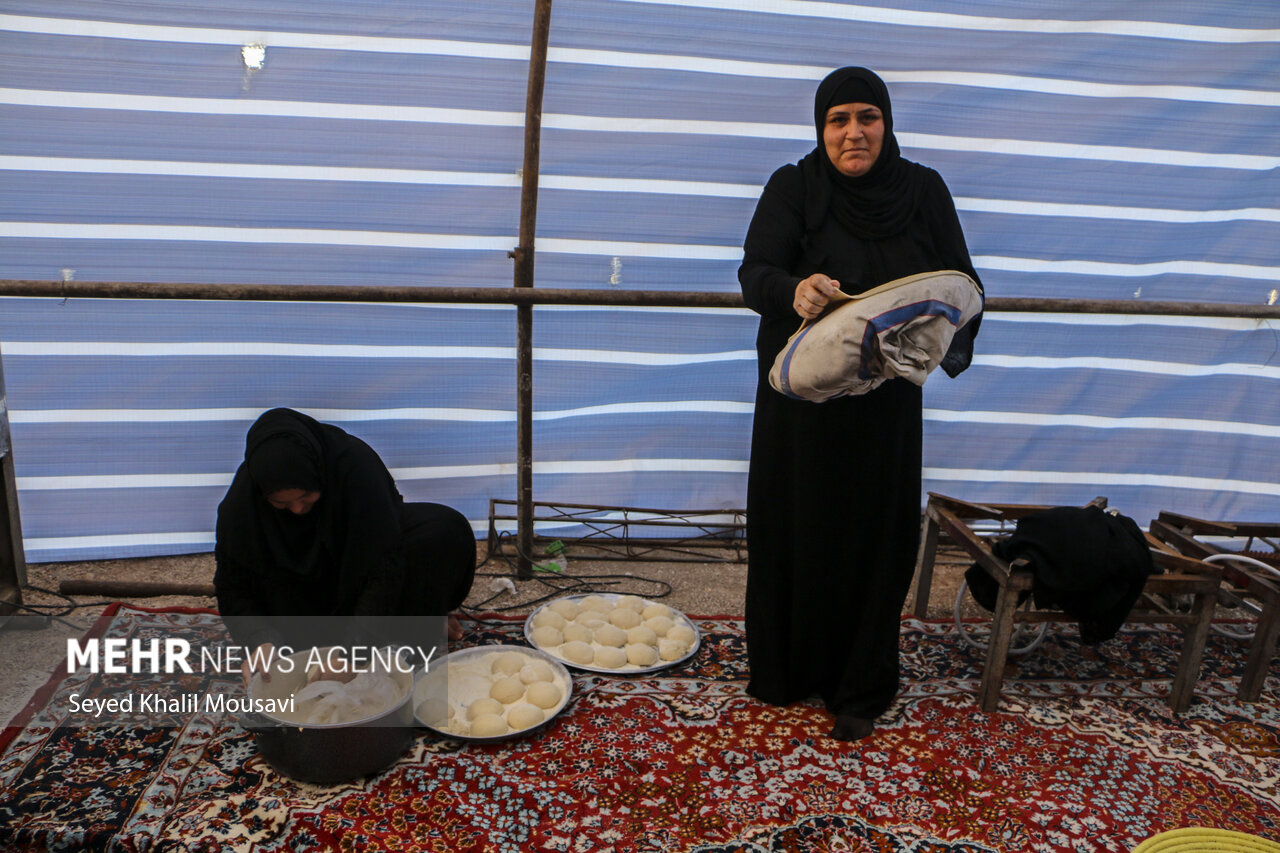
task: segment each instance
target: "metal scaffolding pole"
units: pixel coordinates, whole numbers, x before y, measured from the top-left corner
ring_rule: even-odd
[[[387,303],[504,304],[518,306],[551,305],[745,308],[739,292],[714,292],[694,290],[646,291],[517,287],[397,286],[327,285],[290,284],[283,285],[198,283],[71,281],[0,279],[0,297],[41,297],[63,299],[141,299]],[[985,300],[986,313],[1004,312],[1218,317],[1253,319],[1280,319],[1280,304],[1260,304],[1010,297],[992,297]]]
[[[541,122],[552,0],[538,0],[535,10],[527,88],[519,241],[511,255],[514,259],[514,285],[517,290],[533,290]],[[533,522],[533,404],[532,349],[533,321],[531,304],[518,304],[517,309],[517,466],[518,531],[517,577],[532,578]]]

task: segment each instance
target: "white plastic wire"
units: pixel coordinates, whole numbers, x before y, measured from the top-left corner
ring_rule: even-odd
[[[1203,562],[1212,562],[1235,561],[1249,564],[1261,569],[1277,578],[1280,578],[1280,571],[1268,564],[1251,557],[1239,554],[1229,553],[1219,553],[1203,558]],[[1248,631],[1239,631],[1219,625],[1211,623],[1211,629],[1219,634],[1233,639],[1246,641],[1253,639],[1256,633],[1256,629]]]
[[[1048,623],[1042,622],[1032,629],[1027,629],[1025,625],[1016,625],[1012,636],[1008,653],[1011,656],[1019,656],[1027,654],[1034,650],[1044,639],[1047,634]],[[967,589],[967,580],[962,580],[956,596],[954,611],[954,622],[960,636],[971,646],[984,652],[989,647],[989,643],[985,643],[975,639],[964,624],[960,614],[964,594]],[[1021,647],[1017,645],[1019,638],[1029,634],[1033,635],[1026,645]]]

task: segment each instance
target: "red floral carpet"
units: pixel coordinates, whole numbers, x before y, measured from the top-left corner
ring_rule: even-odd
[[[783,851],[876,851],[880,853],[941,853],[945,851],[1126,851],[1154,833],[1186,825],[1215,826],[1280,840],[1280,671],[1274,667],[1262,702],[1242,706],[1233,697],[1244,654],[1236,643],[1214,638],[1193,707],[1179,719],[1162,700],[1177,649],[1172,633],[1133,630],[1096,649],[1081,649],[1070,634],[1052,634],[1006,686],[1000,713],[981,714],[972,698],[980,661],[948,624],[903,621],[904,691],[872,738],[852,746],[826,737],[831,718],[817,706],[767,707],[744,695],[745,657],[740,620],[700,618],[703,646],[689,666],[643,679],[576,676],[574,699],[563,714],[534,736],[481,746],[442,739],[424,731],[405,758],[384,773],[359,783],[329,787],[298,784],[276,774],[257,757],[252,738],[231,719],[196,715],[165,729],[68,727],[47,710],[63,692],[93,689],[82,673],[49,682],[0,740],[0,850],[223,851],[694,851],[708,853]],[[154,612],[123,607],[106,613],[95,631],[108,637],[162,636],[175,628],[222,636],[216,615],[187,611]],[[472,623],[467,644],[520,642],[517,622]]]

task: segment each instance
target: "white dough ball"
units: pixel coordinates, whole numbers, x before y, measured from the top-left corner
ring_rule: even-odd
[[[627,653],[621,648],[604,646],[599,648],[595,651],[594,661],[597,666],[612,669],[616,669],[625,665],[627,661]]]
[[[681,659],[688,653],[690,646],[684,643],[666,638],[659,639],[658,650],[660,657],[665,661],[673,661]]]
[[[548,609],[552,610],[566,620],[570,620],[577,616],[581,609],[579,605],[576,601],[569,599],[558,599],[547,605]]]
[[[510,730],[505,718],[498,713],[478,715],[471,723],[470,734],[474,737],[493,737],[505,734]]]
[[[637,666],[646,667],[656,664],[658,660],[658,652],[652,645],[646,644],[633,643],[626,646],[625,652],[628,662]]]
[[[544,608],[537,613],[534,617],[531,624],[535,627],[550,627],[558,630],[562,629],[566,622],[566,618],[554,610]]]
[[[645,619],[644,625],[650,628],[659,637],[665,637],[668,631],[673,627],[674,623],[672,619],[666,616],[653,616]]]
[[[528,702],[542,709],[550,709],[555,707],[561,702],[563,695],[561,690],[555,683],[547,681],[538,681],[529,686],[526,696]]]
[[[581,641],[571,641],[564,644],[560,650],[561,655],[567,660],[573,663],[582,664],[590,664],[594,659],[594,649],[589,643]]]
[[[502,702],[490,697],[486,697],[473,701],[467,708],[467,718],[473,721],[481,716],[488,715],[501,715],[505,709]]]
[[[588,643],[592,642],[594,634],[592,629],[576,622],[572,622],[566,624],[563,630],[563,637],[565,642],[577,642]]]
[[[594,610],[602,612],[608,612],[612,607],[609,601],[602,596],[593,594],[594,595],[588,595],[578,601],[580,605],[584,610]]]
[[[421,702],[415,710],[415,715],[420,722],[433,728],[444,728],[448,722],[450,711],[447,701],[438,697],[429,697]]]
[[[527,702],[521,702],[512,706],[507,712],[506,719],[511,728],[518,731],[530,728],[541,723],[545,717],[544,711],[540,708]]]
[[[658,638],[656,633],[650,628],[644,625],[639,625],[632,628],[627,631],[627,640],[629,644],[642,644],[656,646]]]
[[[554,680],[554,672],[548,664],[542,661],[535,660],[522,667],[518,674],[521,680],[526,684],[530,684],[540,681],[550,681]]]
[[[669,618],[673,615],[671,608],[664,604],[658,603],[652,603],[645,607],[643,611],[643,616],[645,620],[651,619],[657,617],[664,617]]]
[[[681,623],[677,623],[666,634],[667,639],[683,643],[688,646],[692,646],[697,636],[695,631],[688,625]]]
[[[545,648],[559,646],[564,642],[564,637],[560,631],[553,627],[549,626],[541,626],[533,629],[531,633],[531,638],[535,645]]]
[[[595,641],[603,646],[622,647],[627,641],[626,633],[623,629],[611,624],[604,624],[595,629],[594,636]]]
[[[623,629],[629,629],[641,624],[642,619],[640,614],[633,610],[625,608],[618,608],[610,613],[609,619],[612,624]]]
[[[510,704],[520,699],[525,694],[525,684],[518,676],[508,676],[494,682],[490,690],[490,697],[505,705]]]
[[[605,612],[593,609],[584,608],[575,618],[576,623],[594,627],[594,624],[602,624],[608,622],[608,616]]]
[[[635,595],[621,595],[617,601],[617,607],[632,610],[641,614],[646,605],[645,600]]]
[[[518,671],[527,661],[524,655],[518,652],[504,652],[497,656],[493,661],[491,665],[491,672],[495,675],[511,675]]]

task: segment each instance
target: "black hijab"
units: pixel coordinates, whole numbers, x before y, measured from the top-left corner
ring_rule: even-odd
[[[334,496],[326,494],[326,446],[329,442],[323,425],[306,415],[286,408],[276,408],[262,414],[247,433],[244,460],[220,509],[220,522],[228,522],[219,533],[219,539],[256,565],[272,564],[292,574],[306,576],[316,572],[323,551],[327,517],[335,503]],[[320,492],[320,498],[306,515],[297,515],[285,509],[277,509],[267,502],[267,495],[286,489]]]
[[[845,67],[832,72],[820,84],[815,95],[814,118],[817,140],[817,148],[799,162],[806,189],[805,226],[810,235],[818,230],[829,213],[854,237],[865,240],[878,240],[895,235],[905,229],[915,214],[925,185],[925,170],[902,157],[894,134],[891,103],[885,83],[872,71],[859,67]],[[880,154],[868,172],[861,176],[850,177],[840,173],[827,155],[824,137],[827,110],[842,103],[861,102],[863,96],[882,111],[885,129]],[[858,101],[842,100],[858,96]]]

